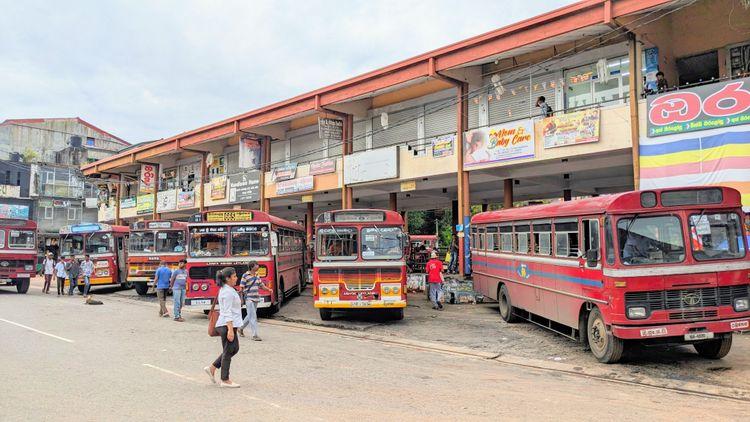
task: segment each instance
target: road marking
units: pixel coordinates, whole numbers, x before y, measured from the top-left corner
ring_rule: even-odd
[[[74,343],[74,341],[69,339],[52,334],[30,327],[11,321],[4,319],[0,318],[0,321],[23,328],[27,330],[53,338],[66,342],[70,343]]]
[[[145,363],[144,362],[143,366],[157,370],[180,378],[188,380],[192,382],[198,382],[196,379],[177,373],[157,366]]]
[[[276,408],[281,408],[281,406],[275,403],[256,397],[248,395],[243,395],[247,398],[253,400],[259,401],[266,404]]]

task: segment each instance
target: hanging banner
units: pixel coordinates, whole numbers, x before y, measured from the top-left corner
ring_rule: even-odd
[[[324,139],[338,141],[343,141],[343,120],[330,118],[318,118],[319,132],[319,138]]]
[[[309,175],[318,175],[323,174],[332,173],[336,171],[336,159],[327,159],[323,160],[315,161],[309,164]]]
[[[656,74],[659,72],[658,61],[658,47],[652,47],[643,50],[644,58],[644,76],[645,80],[644,85],[644,91],[648,94],[656,93],[658,88],[658,82]]]
[[[133,208],[136,207],[136,197],[128,197],[122,199],[120,204],[120,208],[123,209]]]
[[[398,146],[392,146],[357,152],[344,157],[344,161],[343,176],[345,184],[361,183],[370,181],[390,179],[398,177]]]
[[[153,213],[154,209],[154,198],[152,193],[147,195],[139,195],[137,199],[136,211],[137,215],[142,215],[146,214]]]
[[[287,163],[273,169],[272,174],[272,181],[274,182],[288,180],[296,178],[297,164],[296,162],[294,163]]]
[[[29,219],[30,209],[29,205],[11,204],[0,204],[0,218]]]
[[[433,138],[431,142],[432,146],[432,154],[433,158],[438,158],[453,155],[453,146],[455,138],[454,133],[449,135],[445,135]]]
[[[0,197],[18,198],[21,196],[20,191],[20,186],[2,184],[0,187]]]
[[[647,116],[648,137],[653,137],[740,125],[750,124],[750,78],[742,78],[719,83],[710,84],[648,97]]]
[[[171,211],[176,209],[176,190],[172,189],[171,190],[163,191],[157,193],[157,212]]]
[[[260,171],[251,171],[244,173],[231,175],[228,180],[229,192],[229,203],[235,203],[259,201],[260,194]]]
[[[186,192],[182,191],[178,193],[177,202],[178,208],[182,209],[189,208],[193,208],[195,205],[195,191],[190,191]]]
[[[313,190],[314,186],[314,176],[307,176],[291,180],[279,182],[276,185],[276,195],[282,195],[306,191]]]
[[[542,134],[545,149],[557,147],[596,142],[599,142],[600,126],[600,110],[596,108],[562,114],[544,118],[541,122],[542,128]]]
[[[480,128],[465,132],[464,145],[464,168],[496,162],[534,157],[535,151],[533,122],[530,118],[518,121]]]
[[[226,198],[226,187],[227,181],[226,176],[219,176],[211,179],[211,200],[218,200]]]
[[[261,145],[259,140],[249,137],[242,137],[239,142],[239,168],[252,169],[259,169],[261,161]]]
[[[139,182],[139,194],[153,193],[156,188],[156,182],[157,178],[155,166],[150,164],[142,164],[140,173]]]

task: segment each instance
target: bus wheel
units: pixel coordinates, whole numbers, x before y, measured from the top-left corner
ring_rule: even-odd
[[[615,363],[619,361],[622,356],[624,347],[624,340],[615,337],[611,332],[607,331],[606,325],[599,309],[595,307],[590,312],[587,325],[587,334],[589,346],[591,351],[598,360],[603,363]]]
[[[29,288],[30,283],[30,279],[21,279],[17,280],[16,289],[17,287],[17,293],[22,294],[26,294]]]
[[[277,286],[277,302],[271,306],[271,314],[275,314],[275,313],[279,312],[285,300],[285,296],[283,280],[280,280]]]
[[[391,309],[391,318],[394,320],[403,320],[404,316],[404,309],[402,308]]]
[[[134,286],[134,284],[135,283],[126,281],[127,282],[121,283],[121,289],[126,290],[132,289]]]
[[[135,290],[139,296],[146,296],[149,289],[148,284],[139,282],[138,283],[134,283],[135,285]]]
[[[726,356],[730,351],[732,344],[732,332],[720,338],[696,343],[693,346],[700,356],[709,359],[720,359]]]
[[[327,321],[331,320],[332,316],[332,310],[330,309],[321,308],[320,310],[319,308],[320,316],[321,320],[326,321]]]
[[[77,287],[78,290],[80,294],[82,294],[84,293],[85,285],[81,284],[80,283]]]
[[[509,293],[506,286],[504,284],[500,286],[498,297],[498,306],[501,317],[505,322],[510,323],[514,323],[519,321],[519,319],[513,312],[514,309],[512,305]]]

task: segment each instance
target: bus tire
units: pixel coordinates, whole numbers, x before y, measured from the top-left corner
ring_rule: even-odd
[[[279,312],[285,300],[285,295],[283,279],[280,280],[277,286],[277,302],[271,306],[270,311],[271,314],[275,314]]]
[[[404,309],[402,308],[394,308],[396,309],[391,309],[391,318],[394,320],[403,320],[404,316]]]
[[[503,320],[508,323],[514,323],[519,321],[518,316],[514,312],[514,308],[512,305],[511,299],[509,293],[505,284],[502,284],[498,291],[498,307],[500,315]]]
[[[136,293],[140,296],[146,296],[148,292],[149,288],[147,283],[143,282],[136,282],[138,283],[134,283]]]
[[[30,279],[18,279],[20,280],[16,280],[16,285],[17,293],[22,294],[26,294],[28,291],[30,283]]]
[[[80,294],[83,294],[85,289],[85,285],[83,284],[79,284],[77,287],[78,290]]]
[[[614,336],[611,332],[607,330],[605,322],[598,308],[594,306],[589,315],[587,325],[587,335],[589,346],[593,355],[596,357],[599,362],[608,364],[617,362],[621,359],[624,348],[624,341]]]
[[[326,321],[328,321],[332,319],[332,311],[331,309],[321,308],[319,311],[321,320]]]
[[[720,359],[726,356],[729,352],[731,348],[733,338],[732,333],[729,333],[720,338],[709,340],[693,344],[693,346],[699,355],[704,358],[711,359]]]
[[[122,283],[121,282],[120,287],[121,289],[126,290],[132,289],[134,287],[134,283],[132,282],[126,281]]]

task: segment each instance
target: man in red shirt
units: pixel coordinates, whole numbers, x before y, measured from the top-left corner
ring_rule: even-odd
[[[440,301],[440,297],[442,293],[442,288],[443,276],[442,272],[443,266],[442,262],[437,257],[437,253],[433,250],[430,255],[430,260],[426,263],[427,281],[429,285],[429,296],[434,305],[432,309],[442,310],[443,306]]]

